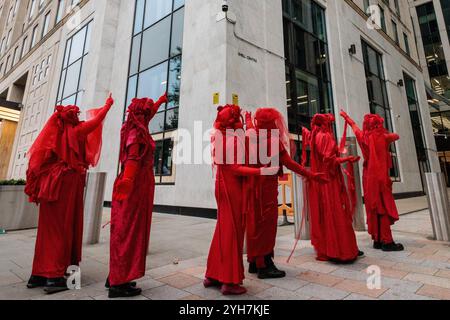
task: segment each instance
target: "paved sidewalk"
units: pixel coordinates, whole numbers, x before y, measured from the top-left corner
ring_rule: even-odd
[[[450,299],[450,245],[428,240],[432,233],[428,210],[403,216],[401,221],[395,228],[395,238],[406,245],[407,251],[389,254],[371,249],[369,237],[364,233],[358,233],[359,246],[366,252],[366,256],[353,265],[339,266],[334,264],[315,261],[313,251],[308,242],[302,242],[289,265],[286,260],[294,244],[292,227],[280,228],[276,260],[280,268],[287,271],[287,278],[276,280],[259,280],[253,275],[246,274],[245,284],[249,293],[237,299],[297,299],[301,300],[322,299]],[[148,271],[146,277],[137,282],[143,290],[143,295],[134,299],[236,299],[232,297],[223,297],[217,289],[204,289],[202,283],[209,246],[215,224],[215,220],[187,217],[155,214],[151,240],[151,252],[148,258]],[[40,289],[30,291],[24,287],[30,274],[36,232],[32,230],[11,233],[0,236],[0,299],[107,299],[107,292],[103,286],[108,272],[109,226],[102,230],[101,244],[84,247],[84,260],[81,266],[83,286],[82,290],[66,292],[51,296],[44,295]],[[382,288],[377,290],[369,290],[366,284],[368,275],[365,270],[372,265],[380,266],[382,274]]]

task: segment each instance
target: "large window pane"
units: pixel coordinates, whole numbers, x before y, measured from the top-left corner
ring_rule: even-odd
[[[138,72],[139,70],[139,58],[141,43],[141,35],[138,35],[133,38],[133,42],[132,46],[130,64],[130,69],[129,74],[134,74]]]
[[[145,16],[144,29],[148,27],[167,15],[171,12],[172,8],[172,1],[168,0],[146,0]]]
[[[178,9],[180,7],[185,4],[185,0],[174,0],[174,10]]]
[[[168,62],[165,62],[161,64],[140,74],[139,77],[138,90],[137,97],[147,97],[151,98],[155,100],[159,98],[166,91],[167,83]]]
[[[135,19],[134,30],[134,34],[138,33],[138,32],[142,31],[143,27],[144,13],[145,4],[145,0],[137,0],[136,3]]]
[[[170,25],[171,21],[170,17],[160,22],[144,32],[143,34],[140,70],[144,70],[158,63],[167,59],[168,54],[169,50],[170,36]]]
[[[72,42],[70,53],[69,64],[71,64],[78,59],[83,55],[86,32],[86,29],[83,29],[83,30],[79,32],[73,37]]]
[[[183,39],[184,17],[184,8],[176,12],[173,16],[172,36],[171,51],[171,56],[181,54],[182,52]]]
[[[149,128],[151,133],[156,136],[155,166],[156,182],[161,183],[173,182],[172,171],[172,163],[173,141],[168,136],[168,132],[178,129],[178,120],[180,93],[183,37],[184,19],[184,0],[136,0],[136,19],[130,55],[129,78],[128,82],[127,103],[128,105],[133,97],[148,97],[156,100],[165,92],[167,92],[169,101],[166,106],[162,106],[150,123]]]
[[[67,70],[67,73],[66,80],[64,88],[63,95],[64,98],[78,91],[78,82],[80,77],[81,65],[81,60],[79,60],[79,61],[70,66]]]
[[[137,82],[137,77],[139,76],[134,76],[129,79],[127,97],[127,106],[131,104],[131,100],[134,98],[136,98]]]
[[[181,67],[182,69],[181,61],[181,57],[176,57],[178,58],[171,59],[169,67],[169,76],[168,91],[168,96],[169,102],[167,108],[178,108],[179,106],[180,93],[181,81]]]

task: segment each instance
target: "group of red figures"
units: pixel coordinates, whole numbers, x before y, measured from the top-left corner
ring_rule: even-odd
[[[235,105],[219,107],[213,130],[212,155],[215,174],[215,195],[217,203],[217,223],[210,249],[204,283],[204,287],[218,287],[225,296],[245,294],[243,254],[245,241],[250,272],[262,279],[286,277],[286,273],[278,269],[274,263],[278,216],[278,180],[283,174],[283,166],[305,178],[311,225],[311,238],[318,260],[336,263],[352,263],[364,254],[358,248],[352,224],[356,199],[351,164],[359,161],[359,157],[345,156],[345,147],[337,145],[333,128],[334,116],[330,114],[315,114],[311,124],[311,131],[302,129],[304,162],[300,165],[290,157],[290,136],[283,116],[275,108],[259,108],[254,116]],[[87,121],[79,121],[80,109],[75,106],[58,106],[28,153],[29,163],[26,192],[32,202],[40,204],[39,221],[32,275],[27,288],[42,288],[49,294],[67,290],[66,272],[69,266],[78,266],[82,256],[84,193],[87,169],[97,165],[101,151],[103,122],[114,102],[110,94],[103,108],[87,111]],[[149,131],[149,124],[162,104],[169,102],[166,93],[156,103],[151,99],[133,99],[128,109],[127,118],[121,129],[120,159],[121,169],[114,185],[111,215],[109,276],[106,282],[110,298],[129,297],[142,294],[135,281],[145,275],[155,191],[154,166],[155,143]],[[384,127],[384,120],[377,115],[366,115],[362,131],[346,113],[340,114],[354,131],[364,158],[363,180],[368,229],[374,241],[374,248],[386,251],[402,251],[404,246],[393,241],[391,227],[399,218],[392,193],[390,144],[399,139],[398,135],[389,133]],[[245,161],[239,161],[236,150],[243,145],[245,152]],[[310,170],[306,169],[306,149],[310,150]],[[255,161],[249,162],[250,155],[255,155]],[[224,162],[219,158],[226,155],[228,161]]]

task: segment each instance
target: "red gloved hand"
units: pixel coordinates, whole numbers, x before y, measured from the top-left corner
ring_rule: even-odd
[[[112,106],[114,103],[114,99],[112,97],[112,93],[110,93],[108,98],[107,99],[105,104],[109,106]]]
[[[340,115],[340,116],[346,120],[346,121],[350,118],[349,116],[345,111],[341,110]]]
[[[124,173],[120,181],[116,185],[115,189],[113,193],[113,200],[122,201],[126,199],[131,193],[133,186],[138,167],[138,162],[134,160],[127,160],[125,168]],[[134,148],[138,148],[137,144],[136,146],[131,147]]]
[[[161,104],[168,103],[168,98],[167,91],[164,95],[159,98],[160,105]]]
[[[130,194],[132,190],[134,181],[130,179],[121,179],[116,185],[115,189],[113,193],[113,200],[116,201],[122,201],[126,199]]]

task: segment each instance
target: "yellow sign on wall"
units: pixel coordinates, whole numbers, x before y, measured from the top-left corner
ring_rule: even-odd
[[[220,102],[220,93],[214,93],[213,96],[213,103],[214,105],[218,105]]]
[[[232,96],[232,100],[234,105],[239,105],[239,96],[237,94],[233,94]]]

